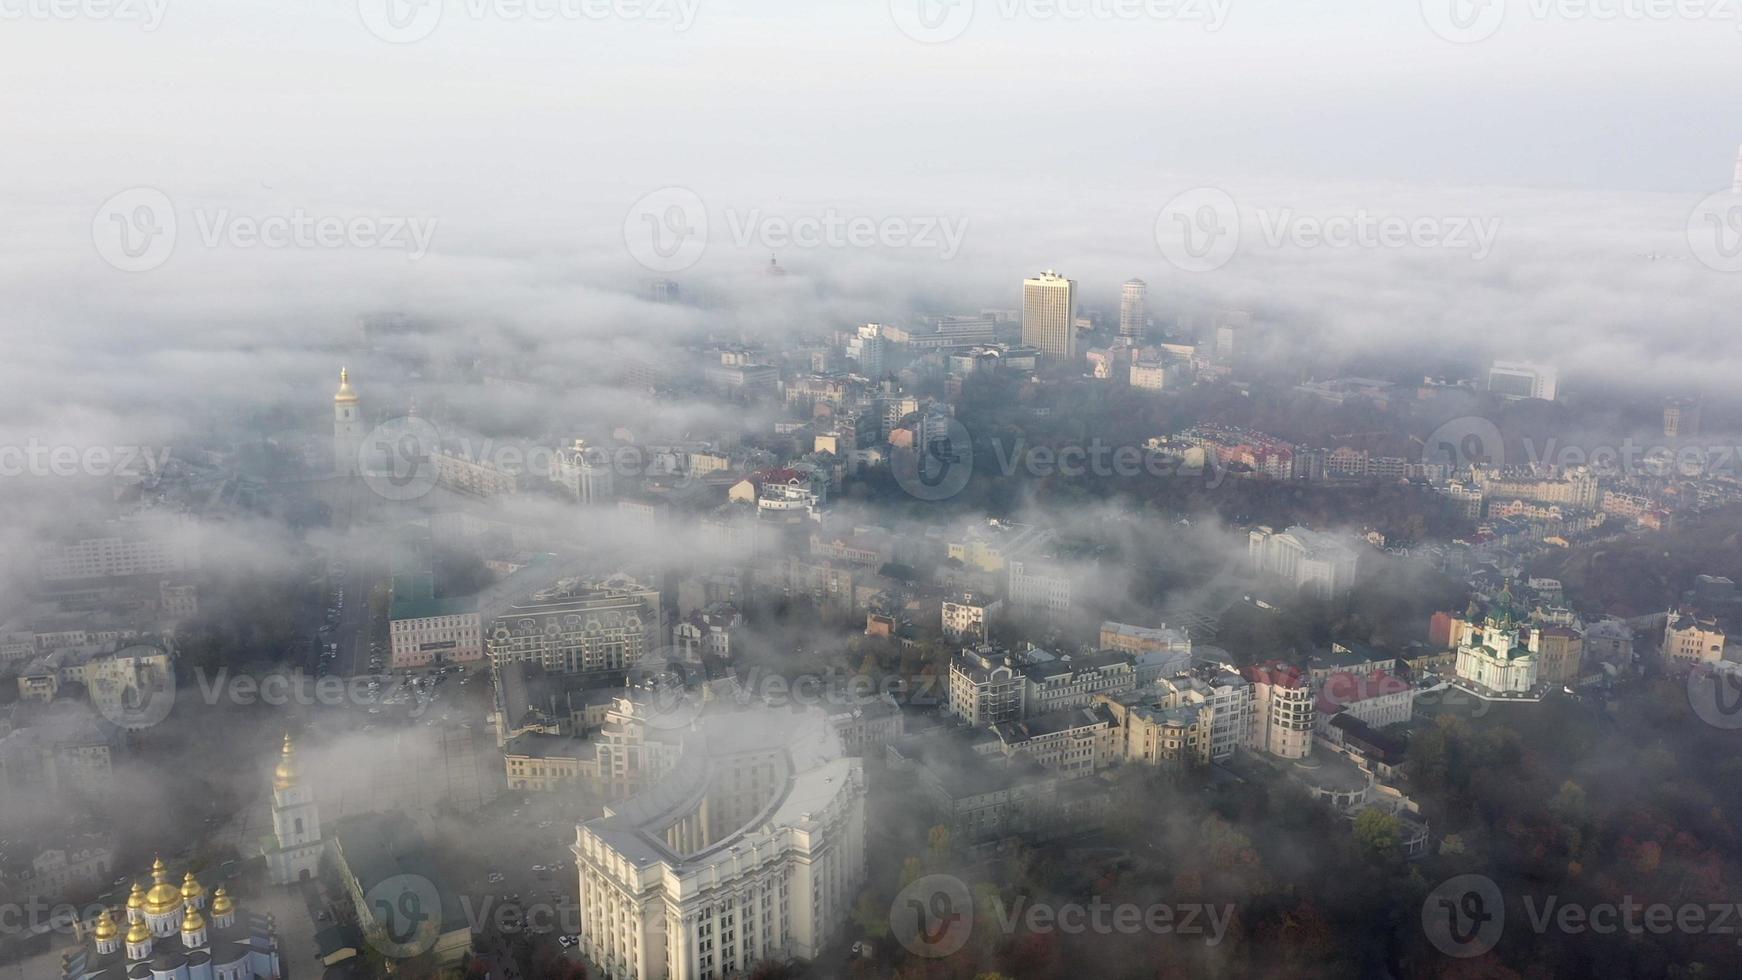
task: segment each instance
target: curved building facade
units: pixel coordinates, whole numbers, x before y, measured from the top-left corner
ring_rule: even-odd
[[[573,848],[579,880],[582,950],[612,980],[709,980],[748,971],[758,963],[815,956],[842,928],[865,876],[863,776],[859,759],[844,757],[822,711],[801,712],[750,712],[706,717],[686,734],[684,753],[671,773],[652,789],[606,809],[607,815],[579,826]]]

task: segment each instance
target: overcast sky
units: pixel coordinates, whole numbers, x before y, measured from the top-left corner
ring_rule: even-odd
[[[55,415],[110,412],[169,388],[240,403],[278,399],[331,374],[331,355],[312,349],[349,335],[359,311],[400,307],[522,325],[552,341],[713,325],[815,330],[901,316],[911,305],[1016,306],[1020,276],[1054,266],[1081,280],[1088,302],[1110,302],[1126,276],[1149,278],[1158,313],[1244,305],[1333,347],[1461,337],[1495,354],[1554,358],[1567,367],[1716,385],[1728,380],[1742,276],[1711,270],[1690,254],[1685,226],[1701,198],[1728,185],[1742,130],[1742,24],[1717,0],[1714,19],[1650,19],[1633,0],[1599,0],[1607,21],[1533,0],[1459,34],[1450,0],[1315,2],[1063,0],[1089,16],[1068,20],[1047,0],[963,0],[921,21],[910,0],[648,0],[644,17],[534,19],[519,10],[597,11],[607,0],[450,0],[437,21],[413,4],[397,28],[382,0],[0,0],[0,214],[0,324],[12,354],[0,380],[0,415],[29,425],[53,391]],[[706,316],[651,309],[628,298],[650,274],[623,243],[638,199],[668,186],[694,191],[711,220],[707,254],[674,276],[719,306]],[[1361,210],[1406,220],[1497,221],[1497,237],[1480,250],[1264,248],[1251,231],[1282,216],[1343,216]],[[208,247],[206,229],[296,212],[423,222],[428,249]],[[819,216],[832,207],[848,217],[955,223],[960,247],[779,249],[731,233],[748,220]],[[1227,191],[1251,227],[1237,259],[1211,272],[1182,271],[1156,246],[1156,218],[1177,195],[1206,187]],[[180,222],[174,253],[146,272],[113,269],[99,244],[106,202],[137,188],[163,194]],[[776,295],[750,275],[773,251],[805,286]]]

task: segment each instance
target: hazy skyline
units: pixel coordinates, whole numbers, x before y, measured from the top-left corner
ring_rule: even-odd
[[[990,0],[930,12],[975,15],[955,39],[928,45],[901,31],[909,1],[830,5],[669,0],[638,18],[579,16],[609,7],[532,5],[573,14],[539,22],[509,3],[449,3],[427,38],[393,45],[369,30],[386,8],[336,0],[293,9],[265,4],[130,0],[120,11],[162,14],[158,26],[97,17],[54,18],[44,0],[13,0],[0,42],[0,82],[30,97],[8,100],[0,193],[10,232],[0,244],[0,301],[12,356],[0,371],[0,403],[17,435],[112,442],[170,430],[187,412],[319,402],[361,312],[397,308],[466,326],[465,340],[509,330],[535,344],[552,379],[578,369],[614,337],[669,338],[709,330],[778,337],[933,311],[1019,306],[1021,278],[1053,267],[1079,281],[1084,307],[1112,307],[1126,278],[1145,277],[1159,323],[1231,305],[1249,309],[1304,351],[1554,358],[1574,392],[1583,378],[1722,390],[1742,364],[1710,342],[1732,328],[1742,277],[1704,266],[1689,246],[1690,215],[1705,195],[1728,186],[1742,119],[1728,95],[1742,36],[1734,20],[1651,20],[1641,11],[1606,22],[1568,8],[1512,3],[1493,37],[1462,45],[1435,34],[1436,4],[1066,5],[1092,14],[1070,21],[1045,4]],[[656,306],[641,298],[650,271],[625,243],[638,202],[666,187],[692,192],[708,217],[707,249],[674,275],[700,306]],[[1208,187],[1238,203],[1246,232],[1237,256],[1210,272],[1179,269],[1156,238],[1169,202]],[[1406,222],[1483,223],[1493,234],[1474,248],[1315,247],[1291,226],[1363,214]],[[143,189],[174,204],[175,250],[146,272],[119,271],[103,256],[106,202]],[[236,226],[300,215],[341,221],[381,219],[422,230],[416,248],[237,246]],[[953,227],[951,246],[780,247],[769,226],[828,217]],[[793,275],[777,283],[755,274],[773,253]],[[1173,19],[1108,13],[1172,9]]]

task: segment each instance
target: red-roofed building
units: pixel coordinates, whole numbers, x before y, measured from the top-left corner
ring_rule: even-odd
[[[1278,660],[1273,660],[1245,667],[1242,671],[1247,680],[1255,684],[1260,683],[1290,688],[1306,686],[1306,673],[1298,666]]]
[[[1370,674],[1339,672],[1331,675],[1320,690],[1317,698],[1318,726],[1322,732],[1336,714],[1345,713],[1366,723],[1376,729],[1412,720],[1414,692],[1409,684],[1391,674],[1377,670]]]

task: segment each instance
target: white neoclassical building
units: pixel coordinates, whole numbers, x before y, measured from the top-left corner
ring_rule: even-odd
[[[574,851],[579,881],[582,950],[612,980],[706,980],[747,972],[760,962],[813,957],[842,929],[865,875],[863,776],[859,759],[844,757],[822,711],[811,711],[745,712],[704,717],[686,735],[684,751],[673,772],[649,790],[606,809],[606,815],[579,826]]]
[[[1321,598],[1328,598],[1345,593],[1351,588],[1357,570],[1358,554],[1349,538],[1294,525],[1279,533],[1268,527],[1259,527],[1249,532],[1249,560],[1258,572],[1274,575]]]

